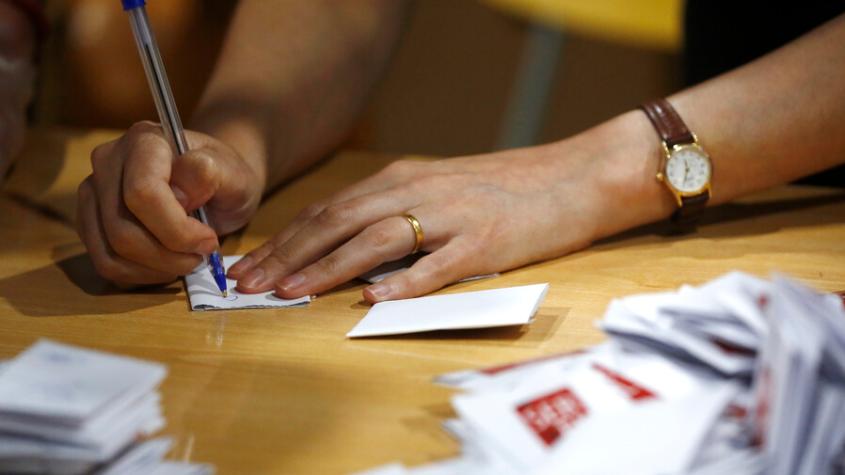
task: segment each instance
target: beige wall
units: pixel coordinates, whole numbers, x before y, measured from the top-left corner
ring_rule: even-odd
[[[471,0],[418,0],[403,41],[355,136],[354,146],[391,152],[453,155],[486,152],[494,146],[526,34],[526,23]],[[155,112],[146,90],[126,20],[114,0],[67,0],[50,4],[65,6],[50,43],[54,63],[43,82],[48,90],[42,101],[43,120],[71,125],[123,127],[138,119],[154,118]],[[644,99],[664,94],[676,88],[676,59],[672,55],[566,35],[542,136],[544,141],[562,138],[631,108]],[[171,0],[150,3],[149,11],[154,22],[180,107],[187,118],[208,73],[232,2],[228,0]]]
[[[390,151],[454,155],[485,152],[494,146],[526,34],[527,25],[522,21],[469,0],[422,0],[418,4],[405,37],[392,66],[376,95],[362,131],[374,148]],[[675,55],[570,35],[565,35],[553,91],[548,106],[546,124],[542,132],[542,142],[565,137],[634,107],[645,99],[667,94],[678,87],[678,59]]]

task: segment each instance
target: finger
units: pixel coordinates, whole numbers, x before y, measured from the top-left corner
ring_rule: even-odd
[[[211,199],[220,187],[220,173],[213,157],[203,150],[192,150],[173,161],[170,185],[174,196],[187,212],[191,212],[202,206]]]
[[[468,239],[454,239],[441,248],[417,261],[412,267],[407,270],[391,276],[380,282],[367,287],[363,291],[364,298],[369,302],[374,303],[382,301],[409,298],[418,296],[432,292],[468,276],[476,274],[473,262],[475,245],[471,244]]]
[[[395,216],[381,221],[370,226],[333,252],[298,272],[281,280],[275,287],[277,295],[284,298],[295,298],[320,293],[352,279],[382,263],[398,259],[410,253],[415,245],[415,239],[408,230],[409,226],[406,218]]]
[[[177,276],[173,274],[158,271],[126,260],[116,255],[109,247],[104,239],[105,231],[97,210],[97,203],[96,194],[90,176],[78,187],[77,224],[77,231],[90,256],[95,268],[100,275],[107,279],[123,285],[130,284],[146,285],[169,282],[175,280]]]
[[[102,148],[98,147],[92,154],[93,183],[98,205],[98,214],[102,219],[105,236],[111,250],[125,259],[139,263],[144,263],[145,266],[165,273],[183,275],[191,272],[201,262],[201,257],[197,254],[173,252],[166,248],[124,208],[120,204],[120,178],[122,171],[119,160],[114,157],[114,144],[108,144]]]
[[[257,248],[249,252],[240,260],[227,270],[227,275],[231,278],[237,280],[244,278],[251,270],[268,256],[278,247],[285,244],[290,238],[297,233],[307,224],[324,210],[327,202],[317,202],[303,209],[286,228]]]
[[[272,239],[244,255],[239,261],[227,269],[227,276],[232,279],[237,280],[241,279],[255,267],[259,263],[270,254],[272,253],[275,248],[274,240]]]
[[[250,252],[228,270],[229,276],[234,279],[240,279],[246,276],[255,266],[272,253],[273,249],[284,244],[301,230],[328,207],[364,196],[385,191],[422,172],[426,162],[406,160],[400,160],[390,164],[379,172],[356,183],[346,188],[327,199],[315,203],[305,208],[277,235],[270,241]]]
[[[261,292],[270,290],[275,282],[315,261],[365,228],[388,217],[400,215],[415,204],[416,199],[409,194],[390,191],[364,196],[328,207],[314,218],[295,235],[281,245],[275,244],[271,252],[238,282],[238,289],[247,292]]]
[[[131,212],[155,237],[159,242],[172,251],[186,253],[209,254],[218,248],[218,239],[214,230],[188,215],[176,197],[170,185],[171,172],[174,158],[170,146],[157,128],[146,124],[136,124],[127,134],[122,185],[123,202]]]
[[[321,212],[326,206],[325,202],[319,202],[311,205],[302,210],[286,228],[266,242],[257,248],[245,254],[243,258],[236,263],[227,270],[227,275],[231,278],[237,280],[241,279],[263,260],[272,253],[275,248],[282,245],[286,242],[311,220]]]

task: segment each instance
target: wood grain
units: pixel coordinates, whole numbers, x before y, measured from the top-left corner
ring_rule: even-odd
[[[736,268],[763,276],[773,271],[784,272],[822,290],[845,290],[845,193],[829,189],[784,187],[708,211],[698,233],[680,237],[664,237],[660,224],[638,229],[604,241],[583,252],[509,272],[500,277],[451,286],[441,292],[467,291],[549,281],[551,289],[534,322],[523,328],[494,329],[348,341],[344,335],[368,310],[361,300],[362,283],[354,282],[319,297],[307,308],[191,313],[181,283],[127,294],[96,277],[72,226],[76,185],[90,170],[88,155],[95,145],[116,136],[115,132],[50,130],[32,133],[26,154],[0,195],[0,358],[11,357],[41,337],[163,362],[171,370],[162,388],[168,425],[163,432],[176,438],[175,458],[214,463],[220,474],[255,474],[346,473],[395,460],[415,464],[455,454],[458,447],[438,427],[449,414],[450,391],[430,383],[433,376],[446,371],[500,363],[568,350],[598,342],[604,337],[593,326],[612,297],[675,288],[684,283],[699,284]],[[341,153],[267,199],[253,223],[239,236],[225,241],[225,253],[241,253],[257,245],[285,224],[301,207],[375,171],[395,158],[351,151]]]

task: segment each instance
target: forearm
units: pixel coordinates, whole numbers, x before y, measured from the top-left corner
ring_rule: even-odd
[[[240,1],[215,70],[192,120],[191,128],[216,137],[236,149],[262,176],[266,190],[295,174],[339,144],[349,131],[386,63],[400,33],[405,1],[369,0],[353,2],[322,0],[270,2],[263,0]]]
[[[670,101],[710,154],[713,162],[712,193],[710,204],[720,204],[742,195],[796,179],[845,162],[845,39],[845,16],[841,16],[796,41],[748,65],[671,96]],[[597,232],[599,238],[633,226],[668,217],[676,207],[671,195],[654,177],[659,163],[660,141],[643,112],[632,111],[572,139],[581,142],[606,159],[601,184],[610,200],[627,203],[619,217],[608,216],[608,223]]]

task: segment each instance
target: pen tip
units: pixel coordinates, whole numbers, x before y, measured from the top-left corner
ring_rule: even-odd
[[[226,298],[227,298],[229,293],[228,292],[227,290],[223,290],[222,293],[223,297]]]

